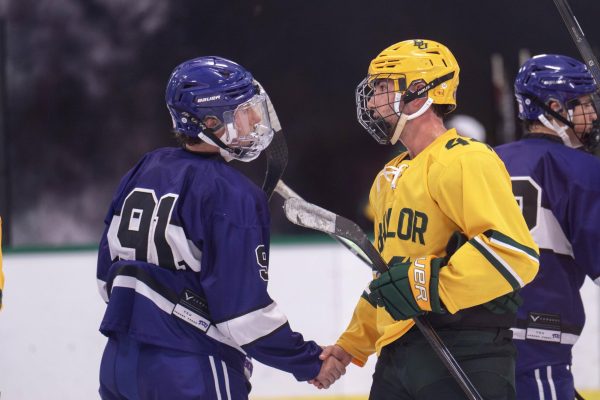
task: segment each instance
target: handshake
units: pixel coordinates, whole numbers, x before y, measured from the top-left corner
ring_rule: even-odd
[[[351,354],[347,353],[343,348],[337,345],[331,345],[323,348],[323,350],[319,357],[323,362],[319,374],[314,378],[307,382],[320,389],[327,389],[346,372],[346,368],[353,358]]]

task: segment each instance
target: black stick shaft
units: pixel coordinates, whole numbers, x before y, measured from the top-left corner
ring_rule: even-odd
[[[417,316],[412,319],[418,328],[424,336],[438,357],[443,363],[465,394],[469,400],[484,400],[468,377],[437,333],[428,320],[421,316]],[[358,244],[369,257],[372,257],[373,265],[380,273],[386,272],[389,268],[381,256],[376,250],[370,241],[361,240]],[[366,240],[366,235],[363,234]]]
[[[352,221],[316,206],[305,201],[280,180],[275,190],[285,199],[300,200],[300,205],[297,201],[296,207],[302,208],[313,216],[311,224],[301,218],[291,219],[286,210],[286,215],[290,221],[305,227],[319,230],[329,234],[354,253],[359,254],[339,238],[348,240],[355,244],[368,257],[370,266],[381,273],[385,273],[390,268],[360,227]],[[483,400],[477,390],[431,325],[427,319],[420,316],[413,319],[417,327],[422,333],[436,354],[449,371],[469,400]],[[333,231],[328,224],[315,223],[314,219],[320,217],[331,222],[332,216],[335,221]]]
[[[581,55],[583,60],[594,79],[597,87],[600,91],[600,66],[598,65],[598,61],[593,52],[590,45],[585,36],[567,0],[553,0],[572,38]],[[600,110],[600,96],[593,96],[594,104],[596,106],[596,110]]]

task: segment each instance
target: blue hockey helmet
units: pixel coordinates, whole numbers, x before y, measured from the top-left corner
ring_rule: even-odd
[[[566,106],[568,102],[581,96],[593,93],[597,90],[592,76],[583,63],[570,57],[562,55],[547,55],[543,54],[534,57],[527,61],[519,70],[514,84],[515,94],[519,107],[519,118],[523,120],[535,120],[546,111],[540,106],[540,102],[546,105],[552,100],[560,102],[562,106]]]
[[[595,95],[597,88],[591,75],[584,63],[570,57],[562,55],[542,54],[529,59],[519,70],[514,85],[515,95],[518,105],[520,119],[528,121],[540,121],[545,125],[549,124],[545,116],[549,115],[560,121],[568,127],[574,129],[572,118],[573,108],[579,104],[578,98],[585,95]],[[600,139],[600,121],[594,121],[592,128],[581,134],[576,134],[583,145],[589,149],[595,147]],[[556,101],[569,113],[567,118],[551,109],[548,104],[552,101]],[[557,132],[565,141],[565,132]]]
[[[174,69],[168,81],[166,92],[166,104],[172,118],[174,131],[193,138],[199,138],[208,143],[219,147],[223,156],[227,159],[235,158],[244,161],[254,160],[269,144],[273,135],[266,104],[266,95],[260,93],[260,89],[250,72],[235,62],[217,56],[204,56],[184,62]],[[206,117],[216,118],[220,124],[214,127],[205,126]],[[220,136],[221,128],[225,128],[224,134]]]

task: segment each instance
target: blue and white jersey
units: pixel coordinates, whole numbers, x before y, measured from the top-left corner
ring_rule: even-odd
[[[517,314],[517,325],[513,328],[515,341],[518,349],[517,372],[533,369],[545,365],[571,362],[571,349],[582,330],[585,320],[584,309],[579,291],[587,274],[596,284],[600,284],[600,253],[597,248],[600,243],[600,160],[590,154],[564,146],[559,138],[551,135],[529,134],[519,141],[497,147],[496,151],[505,164],[512,180],[514,193],[533,237],[540,249],[540,269],[535,279],[520,291],[524,301]]]
[[[106,226],[100,245],[97,273],[101,294],[108,304],[100,329],[106,336],[112,332],[125,333],[142,342],[200,354],[218,354],[231,367],[243,372],[247,355],[265,364],[291,373],[299,380],[313,379],[320,370],[320,347],[290,329],[287,319],[267,293],[270,218],[266,196],[256,185],[217,156],[195,154],[179,148],[162,148],[145,155],[139,163],[124,176],[115,195],[105,220]]]

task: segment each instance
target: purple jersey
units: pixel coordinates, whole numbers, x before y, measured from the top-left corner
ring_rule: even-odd
[[[149,153],[122,179],[106,217],[106,228],[100,244],[97,272],[101,292],[108,305],[100,329],[106,335],[112,332],[128,334],[140,342],[200,354],[217,354],[233,368],[243,372],[247,355],[267,365],[292,373],[299,381],[315,378],[320,368],[320,347],[290,329],[287,319],[267,293],[270,216],[266,196],[256,185],[217,156],[195,154],[179,148],[163,148]]]
[[[600,253],[597,248],[600,240],[600,160],[587,153],[564,146],[557,136],[538,134],[529,134],[519,141],[497,147],[496,151],[505,164],[513,182],[513,191],[520,205],[533,237],[540,249],[540,270],[535,279],[520,291],[524,302],[518,311],[517,324],[513,329],[519,356],[517,360],[517,373],[546,365],[571,363],[571,349],[582,330],[585,320],[584,309],[579,291],[587,275],[600,285]]]

